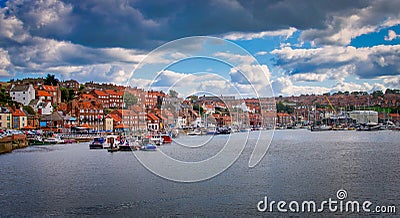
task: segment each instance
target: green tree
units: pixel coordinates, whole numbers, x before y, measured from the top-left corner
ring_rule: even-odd
[[[193,105],[193,110],[197,112],[199,111],[199,107],[200,109],[200,114],[203,115],[204,114],[204,110],[202,106],[201,108],[198,104],[194,104],[196,105]]]
[[[68,102],[70,98],[69,93],[67,89],[63,87],[60,88],[61,94],[61,101],[64,102]]]
[[[68,89],[69,100],[67,101],[74,99],[75,97],[75,93],[73,89]]]
[[[174,98],[177,98],[179,94],[177,91],[171,89],[169,92],[169,95]]]
[[[383,91],[381,90],[377,90],[373,92],[372,95],[375,99],[376,98],[380,96],[383,96]]]
[[[25,110],[28,114],[32,115],[36,114],[35,113],[34,109],[30,106],[23,106],[23,110]]]
[[[54,86],[58,84],[59,80],[55,78],[55,75],[51,74],[47,74],[46,78],[44,80],[44,84],[47,85],[54,85]]]
[[[135,95],[128,92],[126,92],[124,96],[124,102],[126,107],[129,107],[136,104],[138,100],[136,96]]]
[[[0,103],[3,104],[8,104],[12,102],[12,100],[10,96],[6,93],[5,88],[1,88],[0,95]]]

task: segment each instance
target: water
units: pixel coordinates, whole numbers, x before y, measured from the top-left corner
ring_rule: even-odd
[[[377,205],[397,205],[397,215],[400,208],[400,132],[389,131],[371,132],[310,132],[306,130],[278,130],[275,134],[267,154],[255,168],[248,168],[248,163],[252,150],[251,146],[247,146],[237,161],[223,173],[206,181],[194,183],[183,183],[173,182],[156,176],[144,168],[130,152],[110,153],[104,150],[88,150],[88,143],[78,144],[31,147],[0,156],[0,215],[35,216],[201,216],[254,216],[271,215],[271,212],[258,212],[256,204],[266,196],[272,200],[296,201],[313,200],[317,202],[332,198],[336,199],[336,192],[340,189],[347,190],[349,200],[370,201]],[[197,160],[216,153],[219,148],[210,146],[195,153],[189,152],[180,145],[173,144],[162,147],[164,152],[184,160]],[[179,142],[204,141],[204,138],[182,137]],[[228,136],[217,136],[216,140],[225,141]],[[256,132],[250,134],[250,141],[255,139]],[[275,212],[272,215],[289,215]],[[308,214],[299,213],[303,216]],[[345,213],[336,214],[349,215]]]

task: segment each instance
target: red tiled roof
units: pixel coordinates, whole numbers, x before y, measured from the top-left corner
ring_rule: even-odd
[[[154,121],[158,121],[160,118],[155,115],[151,113],[147,114],[147,115],[150,119]]]
[[[18,109],[12,111],[12,116],[16,117],[21,116],[26,116],[26,115],[22,110]]]
[[[87,124],[84,124],[79,127],[89,128],[93,128],[91,126]]]
[[[116,114],[108,114],[107,117],[111,118],[116,122],[121,122],[122,120],[122,118]]]
[[[122,128],[127,128],[129,127],[123,124],[118,124],[120,125],[115,126],[115,128],[124,129]]]
[[[43,90],[55,92],[53,91],[57,91],[57,86],[43,85],[42,86]]]
[[[93,90],[93,93],[98,96],[107,96],[110,95],[100,90]]]
[[[41,90],[37,90],[37,94],[35,95],[39,96],[48,97],[52,97],[52,96],[49,92]]]
[[[105,90],[106,93],[110,95],[117,95],[117,92],[113,90]]]
[[[95,97],[93,95],[89,94],[82,94],[78,97],[86,99],[95,99]]]

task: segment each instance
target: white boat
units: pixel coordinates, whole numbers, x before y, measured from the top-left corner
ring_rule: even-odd
[[[151,143],[157,145],[162,145],[164,141],[163,137],[159,134],[152,134],[146,137],[149,138],[150,142]]]
[[[312,126],[311,129],[311,131],[328,131],[332,130],[332,127],[331,126],[321,125],[323,126],[318,126],[316,127]]]
[[[189,132],[186,134],[192,136],[197,135],[201,135],[202,134],[201,130],[197,129],[194,130]]]
[[[381,126],[380,124],[373,122],[367,122],[369,123],[362,124],[356,129],[359,131],[371,131],[380,130]]]
[[[105,137],[107,138],[106,139],[104,145],[103,143],[103,148],[107,149],[110,148],[117,148],[119,143],[118,138],[118,136],[116,135],[109,135]]]
[[[44,139],[45,144],[46,143],[55,144],[60,144],[64,143],[64,139],[63,141],[60,137],[52,137]]]

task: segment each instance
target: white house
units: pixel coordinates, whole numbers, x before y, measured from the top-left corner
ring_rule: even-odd
[[[31,102],[31,100],[35,99],[35,90],[32,84],[28,84],[30,85],[12,85],[11,89],[10,90],[10,95],[12,99],[13,100],[22,104],[26,106],[27,105]]]
[[[42,98],[38,98],[40,99],[35,99],[30,102],[29,105],[30,106],[34,109],[34,111],[40,114],[41,115],[48,115],[52,114],[53,110],[53,106],[52,106],[51,102],[42,100]]]

